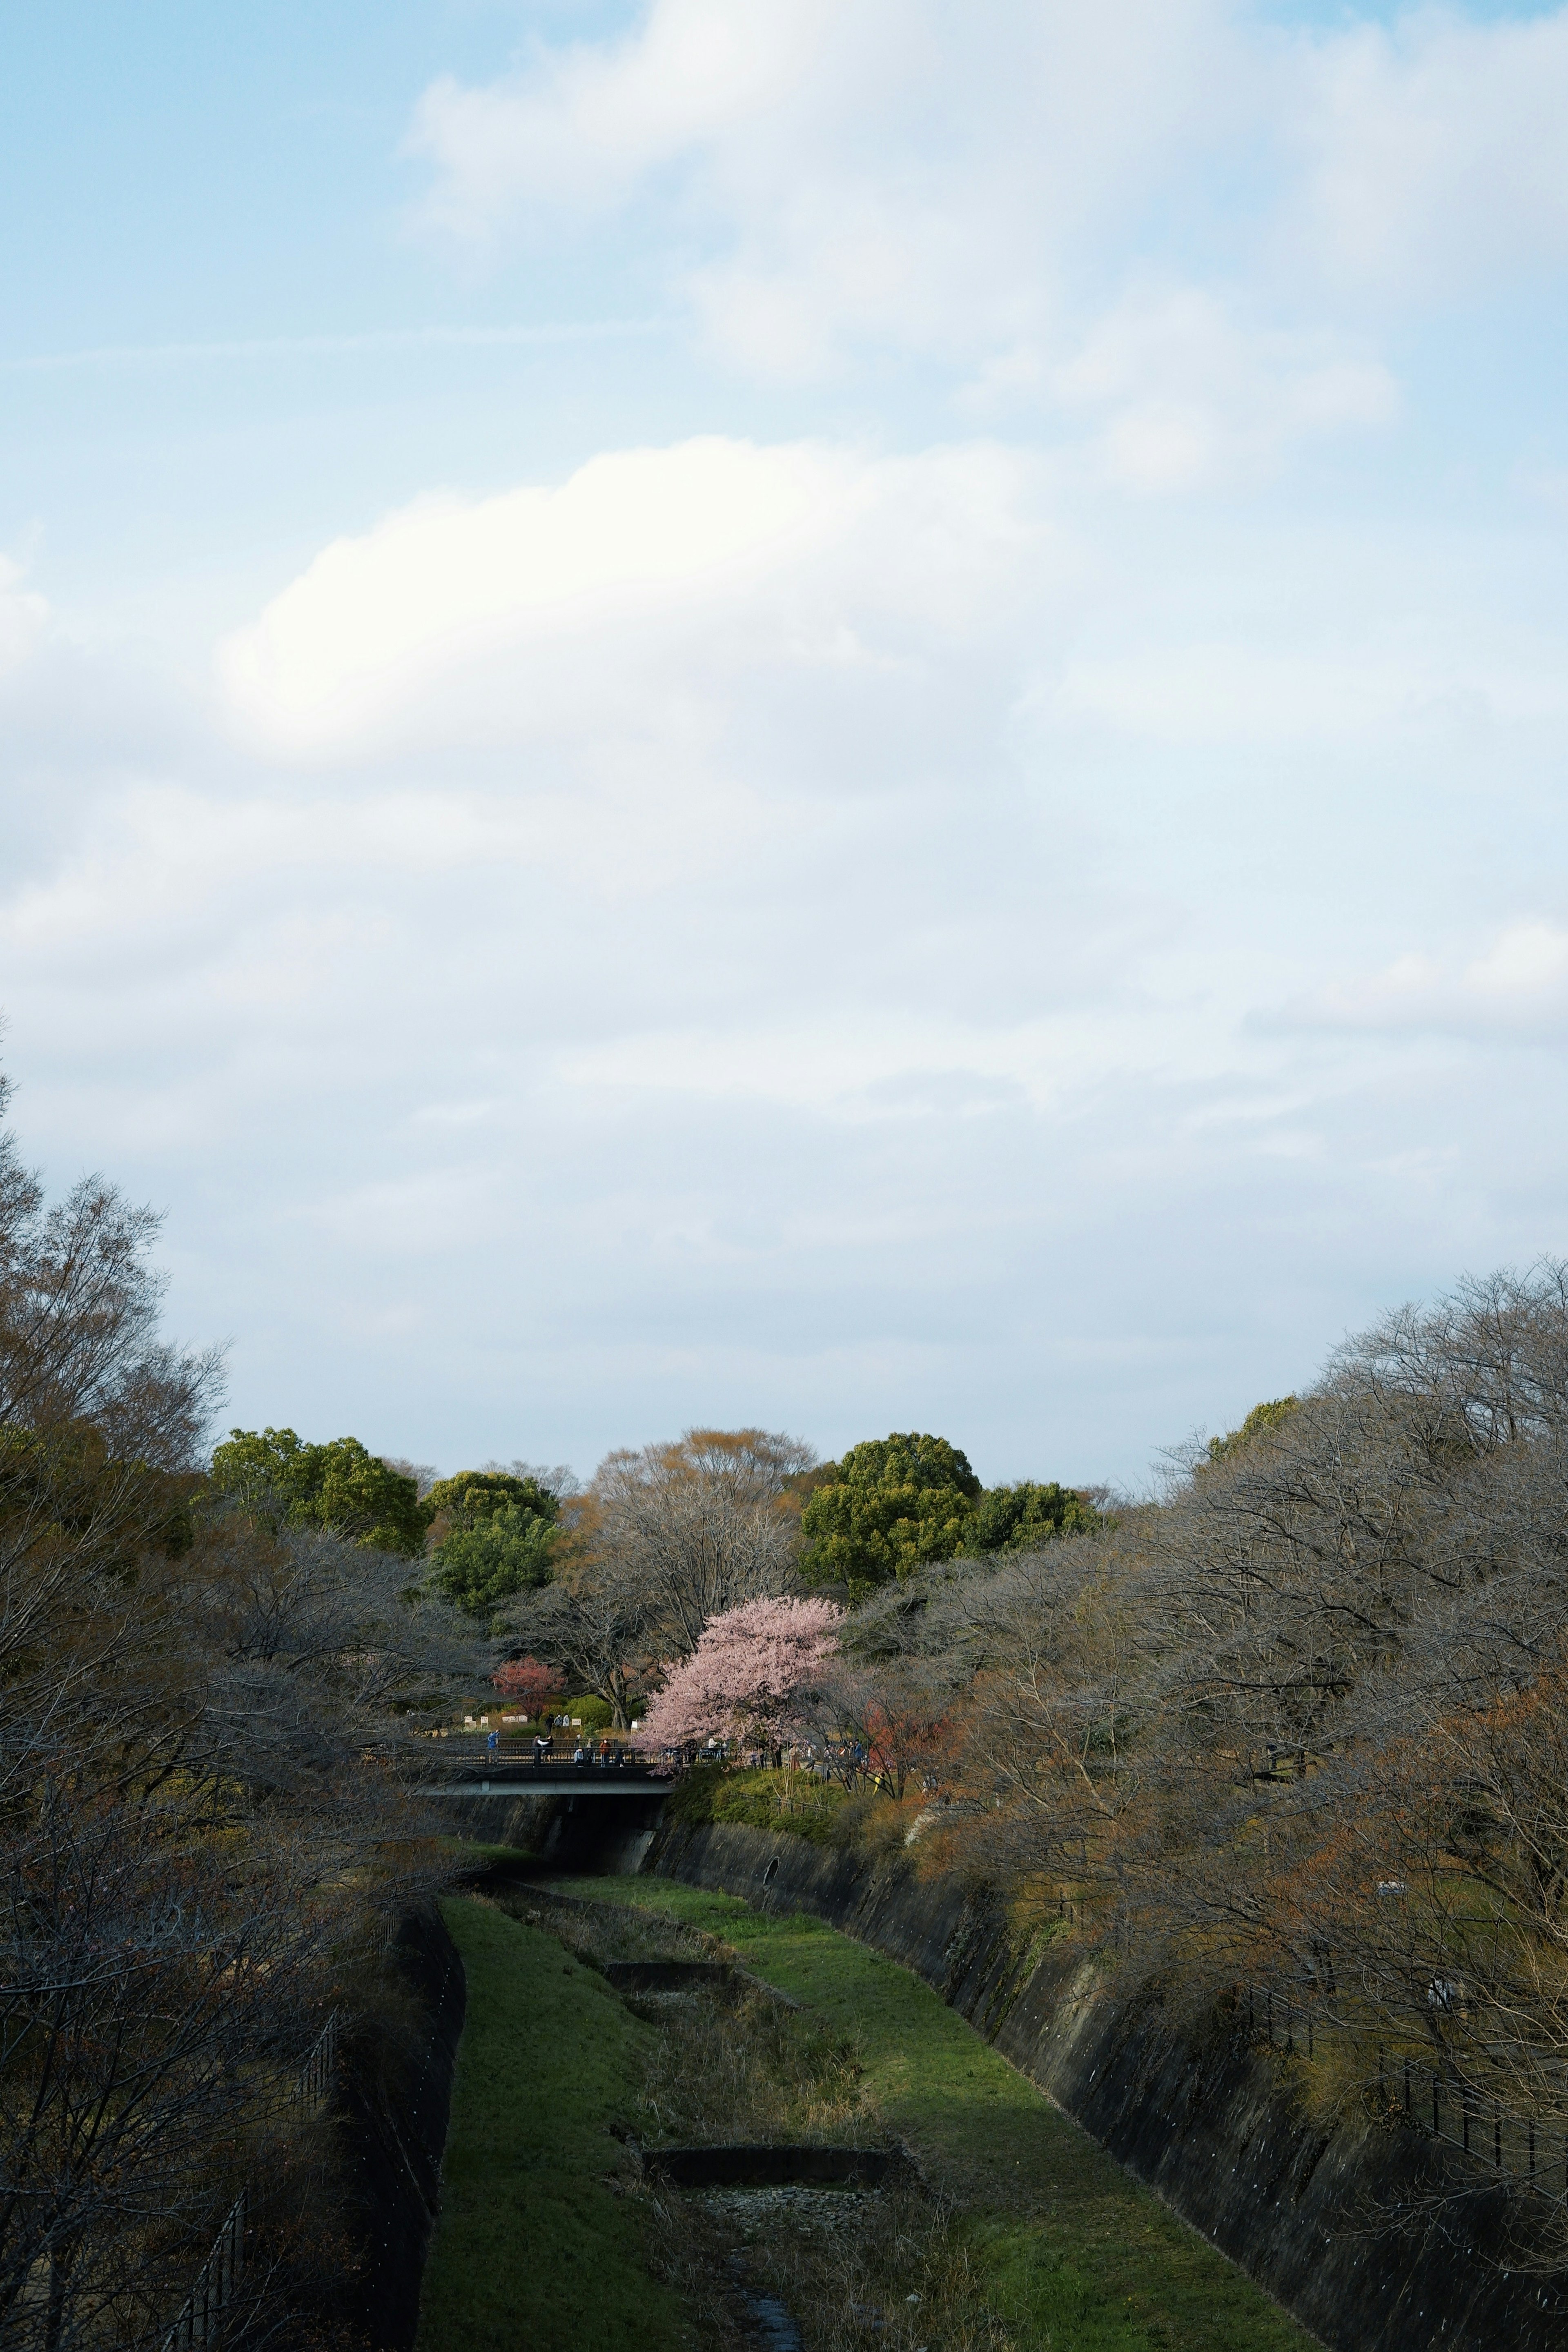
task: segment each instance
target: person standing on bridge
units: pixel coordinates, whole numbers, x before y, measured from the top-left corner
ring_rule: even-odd
[[[549,1736],[543,1733],[535,1734],[533,1741],[533,1762],[536,1769],[542,1769],[550,1751],[551,1742]]]

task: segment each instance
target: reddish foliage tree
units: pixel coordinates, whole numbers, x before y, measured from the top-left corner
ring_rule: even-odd
[[[823,1740],[833,1768],[849,1790],[868,1779],[879,1781],[887,1791],[900,1800],[911,1776],[927,1787],[945,1764],[953,1739],[946,1696],[919,1674],[893,1663],[861,1668],[841,1664],[823,1679],[806,1727]]]
[[[894,1795],[901,1798],[907,1780],[913,1774],[927,1780],[946,1757],[952,1728],[938,1704],[923,1692],[908,1692],[890,1685],[867,1710],[865,1729],[868,1769],[886,1780]]]
[[[549,1668],[530,1655],[504,1664],[490,1678],[504,1698],[521,1704],[522,1712],[530,1717],[535,1715],[557,1688],[557,1678]]]

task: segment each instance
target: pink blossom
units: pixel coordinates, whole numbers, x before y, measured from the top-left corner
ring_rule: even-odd
[[[733,1737],[768,1742],[782,1736],[796,1707],[837,1650],[837,1633],[843,1612],[825,1599],[756,1599],[710,1619],[690,1658],[665,1666],[665,1683],[645,1711],[637,1744],[658,1748],[700,1739]]]

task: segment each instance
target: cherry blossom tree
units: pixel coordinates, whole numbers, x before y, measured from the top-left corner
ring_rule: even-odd
[[[638,1745],[659,1748],[698,1739],[732,1737],[769,1743],[784,1736],[836,1652],[842,1611],[824,1599],[761,1598],[742,1604],[710,1619],[690,1657],[666,1665],[664,1684],[644,1714]]]

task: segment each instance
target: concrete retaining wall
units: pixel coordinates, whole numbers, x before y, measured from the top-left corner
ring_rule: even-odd
[[[1067,1937],[1033,1959],[1018,1952],[999,1907],[952,1880],[920,1880],[907,1863],[879,1865],[787,1835],[722,1824],[692,1829],[671,1823],[655,1837],[646,1868],[745,1897],[762,1911],[804,1908],[911,1968],[1135,2176],[1252,2275],[1335,2352],[1543,2352],[1568,2343],[1568,2284],[1508,2274],[1500,2265],[1506,2216],[1500,2194],[1485,2189],[1437,2224],[1391,2226],[1389,2209],[1411,2205],[1442,2179],[1447,2152],[1421,2133],[1365,2129],[1326,2136],[1291,2095],[1287,2074],[1239,2036],[1217,2026],[1201,2044],[1158,2007],[1130,2008],[1107,1993]]]
[[[351,2049],[340,2074],[334,2103],[347,2172],[348,2200],[342,2226],[354,2254],[353,2281],[328,2318],[345,2341],[383,2352],[412,2352],[424,2267],[437,2206],[456,2056],[466,2010],[466,1986],[460,1957],[437,1913],[411,1913],[400,1926],[394,1956],[418,2004],[419,2024],[408,2046],[365,2045]]]

